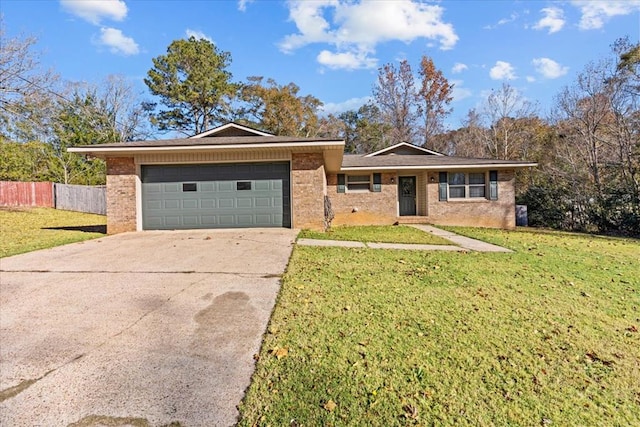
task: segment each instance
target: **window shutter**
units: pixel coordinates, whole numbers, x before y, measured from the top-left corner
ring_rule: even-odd
[[[381,182],[381,174],[379,173],[374,173],[373,176],[373,192],[381,192],[382,185]]]
[[[498,198],[498,170],[494,170],[489,172],[490,178],[489,199],[492,200],[497,200]]]
[[[439,172],[439,200],[442,201],[447,201],[447,172]]]
[[[345,187],[346,189],[345,182],[345,175],[343,174],[338,174],[337,177],[338,181],[337,190],[338,193],[345,193]]]

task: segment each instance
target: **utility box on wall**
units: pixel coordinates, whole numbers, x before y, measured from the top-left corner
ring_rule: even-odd
[[[516,205],[516,226],[528,226],[527,206],[525,205]]]

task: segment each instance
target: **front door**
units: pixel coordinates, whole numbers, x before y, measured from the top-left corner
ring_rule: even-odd
[[[416,215],[416,176],[407,176],[405,177],[399,177],[399,212],[401,216],[409,216]]]

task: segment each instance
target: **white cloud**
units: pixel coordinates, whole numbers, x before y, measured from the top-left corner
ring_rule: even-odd
[[[544,77],[550,79],[556,79],[568,73],[569,67],[563,66],[551,59],[547,58],[535,58],[532,62],[537,72],[541,74]]]
[[[87,21],[97,26],[102,19],[111,19],[117,21],[121,21],[126,17],[128,9],[124,1],[120,0],[60,0],[61,5],[66,11]]]
[[[243,12],[246,11],[247,4],[253,2],[253,0],[238,0],[238,10]]]
[[[372,58],[367,55],[366,52],[350,52],[334,53],[323,49],[317,57],[318,63],[332,69],[342,69],[353,70],[361,68],[373,68],[376,66],[377,62],[376,58]]]
[[[456,102],[468,98],[472,96],[472,92],[470,89],[463,87],[464,82],[461,80],[450,80],[450,84],[453,84],[452,96],[455,103]]]
[[[626,15],[640,11],[640,0],[573,0],[572,4],[580,9],[582,16],[579,24],[579,28],[584,30],[597,29],[602,28],[605,22],[612,17]]]
[[[536,78],[533,76],[526,76],[526,81],[530,83],[532,83],[536,81]]]
[[[543,8],[541,11],[545,16],[536,23],[533,27],[534,29],[541,30],[548,28],[548,33],[551,34],[560,31],[563,27],[565,23],[564,14],[563,10],[557,7],[549,7],[547,8]]]
[[[186,29],[185,32],[187,38],[194,37],[194,38],[199,40],[201,39],[206,40],[212,43],[213,43],[213,40],[203,32],[198,30]]]
[[[288,35],[280,43],[281,50],[288,53],[307,45],[315,43],[329,44],[335,47],[333,54],[325,48],[318,56],[318,60],[323,59],[333,64],[335,68],[342,68],[339,62],[344,61],[345,68],[351,69],[354,63],[353,59],[361,59],[358,68],[376,67],[375,61],[369,56],[374,52],[377,44],[392,41],[412,42],[418,39],[426,39],[438,41],[441,49],[445,50],[453,48],[458,38],[452,25],[443,21],[444,9],[440,6],[426,4],[410,0],[382,1],[367,1],[355,2],[347,0],[323,0],[315,1],[295,0],[288,3],[290,20],[296,24],[298,33]]]
[[[363,105],[373,100],[371,96],[366,96],[368,97],[351,98],[347,100],[340,103],[326,103],[322,106],[321,110],[326,114],[332,114],[337,115],[346,111],[353,110],[357,110]]]
[[[510,63],[503,61],[497,61],[494,67],[490,68],[490,77],[494,80],[512,80],[517,78],[515,74],[515,69]]]
[[[500,19],[497,23],[498,24],[490,25],[486,25],[482,28],[484,29],[491,30],[498,28],[500,26],[513,22],[517,20],[519,16],[518,14],[514,12],[507,18]]]
[[[97,43],[109,47],[110,52],[122,54],[127,56],[134,55],[139,53],[139,47],[133,38],[124,35],[121,30],[107,27],[103,27]]]
[[[468,69],[468,67],[466,64],[462,63],[455,63],[453,67],[452,68],[452,73],[456,74]]]

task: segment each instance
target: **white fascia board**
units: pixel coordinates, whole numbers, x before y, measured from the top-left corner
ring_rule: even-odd
[[[444,156],[444,154],[418,146],[405,142],[401,142],[366,155],[363,157],[373,157],[384,153],[390,151],[394,149],[402,146],[406,146],[416,150],[431,154],[431,155]]]
[[[66,150],[69,152],[107,155],[116,154],[120,155],[125,154],[134,154],[148,152],[164,152],[187,151],[205,151],[228,150],[261,149],[311,148],[344,148],[344,141],[324,141],[311,144],[294,142],[288,143],[264,144],[216,145],[197,145],[175,146],[153,146],[107,147],[100,148],[100,144],[90,147],[71,147]]]
[[[205,137],[212,134],[218,133],[229,128],[233,128],[250,132],[258,136],[275,136],[275,135],[255,129],[242,125],[235,123],[229,123],[222,125],[204,132],[189,137],[189,139],[197,139]]]
[[[340,172],[371,171],[382,171],[405,170],[440,170],[447,169],[445,170],[476,169],[500,169],[517,168],[534,167],[538,165],[537,163],[527,163],[525,164],[507,164],[493,165],[489,164],[485,165],[441,165],[419,166],[392,166],[370,167],[371,166],[363,167],[342,167]]]

